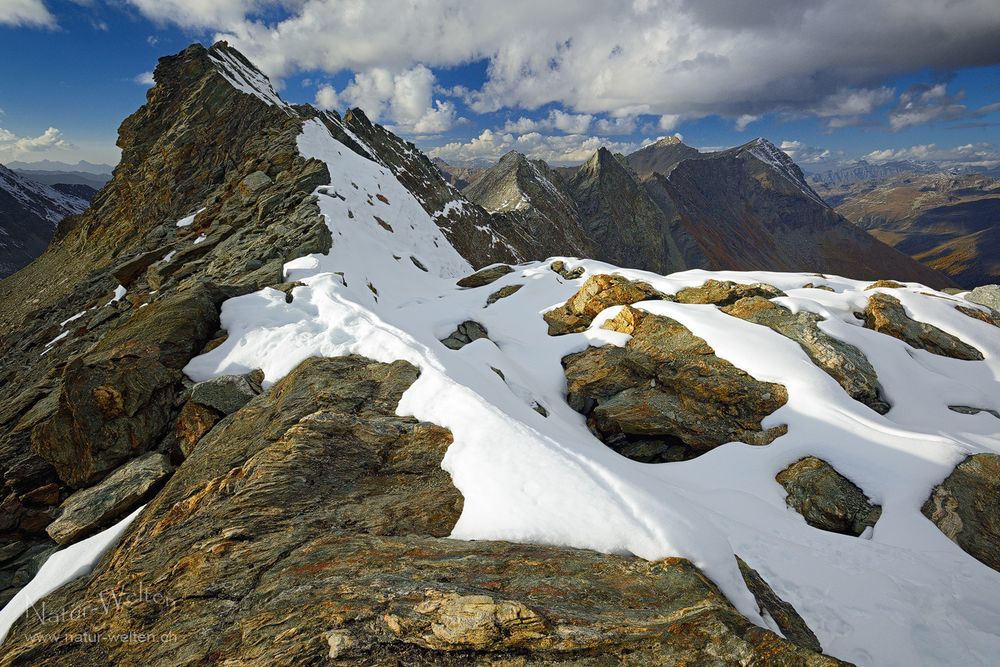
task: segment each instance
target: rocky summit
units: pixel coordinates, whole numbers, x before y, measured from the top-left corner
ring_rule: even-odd
[[[601,149],[580,168],[560,171],[512,152],[459,191],[421,151],[356,108],[342,114],[286,103],[247,57],[221,41],[160,59],[147,100],[120,128],[121,163],[86,211],[62,218],[45,253],[0,283],[0,642],[0,665],[414,665],[877,665],[964,664],[1000,652],[998,548],[1000,323],[995,286],[957,294],[937,290],[951,282],[850,226],[819,199],[791,160],[766,141],[708,155],[666,139],[627,157]]]

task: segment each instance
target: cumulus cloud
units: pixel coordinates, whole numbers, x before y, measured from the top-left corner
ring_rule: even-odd
[[[542,159],[553,165],[580,163],[588,159],[602,146],[614,152],[630,153],[651,142],[610,142],[600,137],[583,135],[545,135],[538,132],[531,132],[517,136],[512,133],[485,129],[481,134],[467,142],[452,142],[430,150],[429,155],[439,157],[452,164],[463,164],[493,162],[511,150],[516,150],[533,159]]]
[[[328,84],[322,84],[317,90],[315,98],[315,105],[319,108],[325,110],[337,110],[340,106],[339,101],[339,97],[334,87]]]
[[[20,137],[4,128],[0,128],[0,155],[1,161],[17,158],[29,153],[40,153],[58,149],[70,149],[75,148],[72,144],[65,140],[60,130],[50,126],[45,132],[35,137]]]
[[[140,85],[147,86],[151,86],[155,84],[153,73],[152,71],[147,71],[136,75],[133,79],[135,83]]]
[[[936,120],[953,120],[966,115],[967,108],[961,101],[963,93],[952,95],[948,93],[946,83],[931,84],[915,84],[901,94],[897,105],[889,114],[890,127],[894,131]]]
[[[567,134],[582,134],[587,133],[594,119],[591,114],[574,114],[555,109],[549,112],[548,116],[539,120],[535,120],[525,117],[521,117],[516,120],[508,120],[500,131],[505,133],[510,132],[518,134],[523,134],[540,130],[558,130]]]
[[[923,69],[945,70],[1000,62],[1000,5],[994,0],[954,0],[944,5],[938,2],[843,0],[748,0],[736,4],[719,0],[588,0],[540,3],[535,0],[441,0],[433,4],[394,0],[379,3],[354,0],[128,0],[153,20],[213,30],[233,43],[274,77],[305,70],[369,72],[379,67],[395,74],[417,66],[448,67],[488,59],[487,80],[481,88],[468,92],[468,100],[477,113],[520,107],[532,109],[556,102],[577,114],[648,115],[695,117],[713,113],[731,118],[792,110],[822,114],[833,123],[853,122],[852,108],[865,108],[869,95],[876,100],[887,77]],[[835,102],[839,94],[844,105],[835,115],[823,101]]]
[[[385,68],[374,68],[356,73],[350,83],[339,94],[330,84],[324,84],[317,90],[316,102],[321,108],[331,109],[341,105],[362,108],[373,121],[384,122],[392,129],[406,134],[423,135],[439,134],[448,131],[459,119],[456,108],[452,102],[432,99],[435,88],[435,76],[429,68],[422,64],[400,72],[393,72]]]
[[[3,0],[0,4],[0,25],[19,26],[54,27],[56,23],[54,18],[41,0]]]
[[[747,128],[747,126],[759,120],[762,116],[751,114],[742,114],[736,118],[734,125],[737,131],[742,132]]]

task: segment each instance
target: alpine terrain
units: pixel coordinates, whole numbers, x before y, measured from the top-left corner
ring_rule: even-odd
[[[59,184],[51,187],[22,176],[0,164],[0,278],[9,275],[42,253],[54,233],[57,223],[66,216],[81,213],[87,206],[93,191],[86,186]]]
[[[265,75],[226,41],[161,58],[145,102],[120,127],[121,163],[87,209],[35,205],[40,222],[57,228],[44,254],[0,282],[0,665],[881,665],[989,664],[1000,643],[1000,286],[944,292],[953,282],[852,225],[822,200],[790,159],[765,140],[710,154],[668,140],[626,156],[601,149],[577,169],[559,170],[512,152],[460,189],[414,146],[355,109],[342,114],[284,102]]]

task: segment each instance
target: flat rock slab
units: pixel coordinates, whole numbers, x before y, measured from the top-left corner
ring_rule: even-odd
[[[505,264],[500,264],[487,267],[461,279],[456,283],[459,287],[472,288],[485,286],[494,282],[505,275],[513,272],[513,268]]]
[[[62,513],[47,529],[48,534],[61,546],[75,542],[108,526],[137,507],[153,495],[172,473],[174,469],[165,455],[157,452],[148,452],[120,467],[97,485],[76,492],[67,498],[61,506]]]
[[[211,408],[225,415],[229,415],[241,408],[260,393],[260,387],[256,385],[246,375],[227,375],[214,378],[197,384],[192,387],[190,399],[193,403]]]
[[[914,320],[907,315],[905,309],[897,298],[884,293],[876,292],[870,296],[864,315],[864,321],[866,327],[901,340],[915,348],[922,349],[937,355],[963,360],[980,360],[984,358],[980,351],[950,334],[932,325]]]

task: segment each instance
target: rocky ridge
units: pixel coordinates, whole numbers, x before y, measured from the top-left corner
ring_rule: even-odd
[[[848,394],[874,408],[880,396],[874,373],[851,385],[848,368],[863,370],[864,351],[823,333],[818,317],[799,317],[772,300],[829,294],[797,275],[736,282],[731,274],[666,290],[664,277],[610,275],[588,261],[509,265],[541,251],[513,218],[495,215],[460,198],[414,148],[353,110],[344,116],[285,105],[247,60],[223,43],[208,49],[196,46],[161,62],[147,105],[122,125],[123,165],[90,212],[65,224],[44,257],[0,286],[5,299],[18,288],[36,295],[4,313],[13,333],[4,338],[0,455],[4,478],[0,579],[10,597],[54,546],[50,534],[69,545],[150,501],[89,576],[69,582],[45,600],[50,609],[86,608],[111,593],[153,589],[161,596],[99,617],[71,617],[44,631],[176,634],[177,642],[142,647],[145,664],[208,663],[276,664],[500,661],[661,664],[838,664],[818,652],[833,634],[827,625],[811,627],[785,598],[790,586],[751,554],[729,546],[722,561],[745,583],[710,579],[689,560],[615,556],[566,547],[454,540],[469,488],[440,467],[456,434],[438,424],[398,415],[422,374],[409,362],[382,363],[356,356],[306,357],[269,386],[266,373],[230,369],[195,384],[187,375],[192,358],[247,341],[240,319],[241,298],[267,299],[274,313],[323,312],[323,283],[358,289],[375,320],[449,299],[457,306],[423,344],[442,365],[463,359],[511,394],[496,405],[524,404],[536,432],[580,410],[617,461],[670,462],[752,450],[767,458],[795,434],[779,420],[794,399],[789,388],[745,371],[699,329],[669,315],[723,309],[717,317],[795,346]],[[362,209],[391,210],[383,186],[401,182],[468,268],[493,265],[416,300],[341,272],[317,277],[284,262],[305,255],[331,257],[361,223],[361,214],[325,219],[352,183],[332,178],[332,161],[304,157],[300,140],[306,123],[324,128],[345,153],[366,158],[384,181],[355,197]],[[33,640],[44,623],[29,613],[12,629],[0,664],[114,664],[138,660],[136,647],[125,643],[86,646]],[[566,397],[526,381],[526,364],[511,356],[536,329],[545,338],[546,323],[552,335],[536,349],[560,350],[569,384]],[[857,497],[853,470],[796,495]],[[417,280],[440,271],[427,247],[420,256],[391,256]],[[918,313],[887,309],[885,318],[922,336],[936,336]],[[808,279],[863,303],[882,298],[839,279]],[[370,216],[373,233],[388,239],[402,232],[404,218]],[[945,295],[884,286],[940,309],[953,307]],[[960,314],[975,335],[961,345],[983,347],[988,323]],[[977,544],[991,544],[982,520],[961,519]],[[86,258],[59,275],[51,270],[72,253]],[[787,638],[750,622],[749,590],[761,621]],[[944,482],[963,510],[978,505]],[[579,344],[606,335],[614,345]],[[955,536],[953,513],[940,523]],[[507,465],[499,448],[494,473]]]

